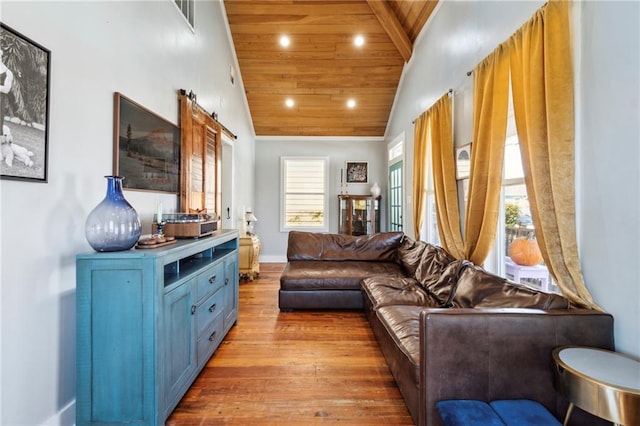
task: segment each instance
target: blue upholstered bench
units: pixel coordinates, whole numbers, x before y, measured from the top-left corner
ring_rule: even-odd
[[[488,403],[477,400],[446,400],[435,403],[442,422],[446,426],[561,426],[560,422],[543,406],[537,402],[529,400],[499,400]]]

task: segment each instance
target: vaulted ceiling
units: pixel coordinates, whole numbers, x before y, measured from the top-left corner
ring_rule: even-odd
[[[405,62],[410,59],[415,39],[437,4],[437,0],[224,0],[225,7],[255,130],[257,136],[383,136]],[[288,37],[289,45],[285,48],[279,43],[282,36]],[[356,46],[354,42],[357,35],[364,39],[362,46]],[[347,106],[351,99],[356,106]]]

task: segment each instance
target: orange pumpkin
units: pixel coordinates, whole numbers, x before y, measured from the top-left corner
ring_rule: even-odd
[[[522,237],[513,240],[509,247],[509,255],[516,264],[528,266],[536,265],[541,263],[543,259],[536,240]]]

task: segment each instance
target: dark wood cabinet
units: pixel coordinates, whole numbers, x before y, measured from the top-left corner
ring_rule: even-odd
[[[380,232],[380,208],[381,196],[376,197],[365,195],[339,195],[339,233],[357,236],[362,235],[366,235]]]

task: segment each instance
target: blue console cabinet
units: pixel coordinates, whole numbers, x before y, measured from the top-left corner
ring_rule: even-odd
[[[76,425],[162,425],[238,318],[238,231],[223,231],[195,240],[180,240],[175,244],[154,249],[135,249],[118,252],[81,254],[76,257],[77,284],[77,384]]]

